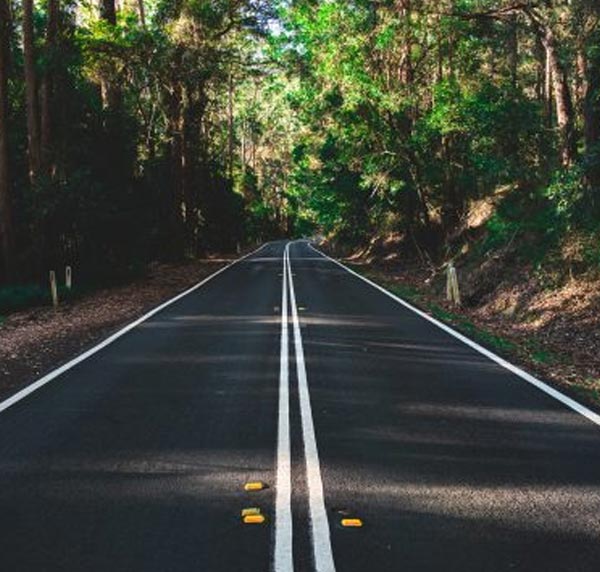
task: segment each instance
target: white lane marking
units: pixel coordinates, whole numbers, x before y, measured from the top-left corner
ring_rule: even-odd
[[[274,568],[274,572],[293,572],[293,531],[291,507],[291,471],[289,393],[288,291],[287,272],[287,258],[288,250],[287,244],[282,258],[283,265],[281,316],[280,361],[278,421],[276,495],[275,508]]]
[[[438,327],[501,366],[548,395],[557,400],[567,407],[580,414],[595,424],[600,426],[600,416],[586,407],[518,367],[512,364],[501,357],[458,332],[452,328],[420,310],[401,298],[393,294],[381,286],[347,267],[340,262],[328,256],[307,243],[310,248],[325,258],[336,264],[400,304]]]
[[[298,385],[307,478],[309,507],[311,523],[311,532],[316,572],[335,572],[335,567],[332,550],[329,524],[325,506],[322,480],[307,378],[301,331],[298,317],[288,244],[286,248],[288,264],[288,277],[296,359],[296,369],[298,380]]]
[[[0,403],[0,413],[7,409],[42,387],[62,374],[106,347],[154,315],[196,290],[229,268],[247,258],[258,252],[270,243],[265,243],[259,248],[236,260],[225,266],[195,285],[158,306],[141,317],[105,339],[101,342],[63,365],[47,374]]]

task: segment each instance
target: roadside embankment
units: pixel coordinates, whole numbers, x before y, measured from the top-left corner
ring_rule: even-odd
[[[489,257],[475,262],[475,256],[458,257],[457,271],[463,302],[459,307],[446,300],[446,274],[444,265],[434,266],[417,255],[399,256],[402,247],[397,240],[378,241],[377,247],[364,249],[344,259],[354,270],[366,276],[500,355],[553,385],[562,391],[596,409],[600,409],[600,278],[595,271],[572,275],[569,271],[561,277],[547,269],[543,271],[520,261],[506,253],[495,259]]]

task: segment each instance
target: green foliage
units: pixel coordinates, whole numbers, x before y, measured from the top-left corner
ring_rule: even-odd
[[[47,304],[51,302],[49,290],[34,284],[15,286],[0,288],[0,312],[6,314],[26,308],[34,306],[43,305]]]
[[[487,69],[501,54],[501,46],[507,36],[507,29],[499,23],[486,23],[442,17],[436,25],[415,12],[404,18],[392,8],[361,1],[348,3],[337,0],[325,3],[295,3],[284,7],[281,12],[285,33],[272,39],[273,56],[289,65],[284,73],[300,78],[298,84],[286,87],[285,105],[277,111],[294,120],[294,144],[285,164],[289,213],[298,221],[310,221],[327,234],[334,234],[341,240],[358,242],[379,229],[406,231],[419,236],[443,236],[432,228],[432,216],[440,217],[441,226],[449,232],[463,216],[470,200],[488,195],[500,185],[517,184],[529,189],[544,179],[538,154],[551,151],[553,141],[544,134],[542,106],[514,85],[508,66],[501,68],[501,74],[492,77]],[[442,77],[432,83],[431,79],[440,73],[440,62],[449,57],[452,50],[452,72],[441,68]],[[403,78],[402,65],[409,57],[410,69]],[[467,2],[459,10],[473,9]]]
[[[584,170],[581,166],[576,165],[568,169],[562,169],[556,172],[550,184],[545,191],[545,196],[549,199],[556,217],[567,226],[571,226],[574,222],[581,222],[590,213],[587,209],[586,201],[589,197],[584,179],[585,175]]]
[[[147,0],[144,26],[133,2],[119,8],[116,26],[100,18],[96,3],[62,3],[58,39],[51,43],[46,3],[35,4],[36,63],[40,95],[51,86],[52,163],[32,185],[28,178],[25,97],[21,28],[13,26],[11,88],[11,183],[19,216],[16,224],[22,277],[33,280],[43,276],[50,265],[77,264],[82,276],[122,275],[154,258],[192,257],[209,249],[232,249],[241,241],[320,232],[352,245],[366,241],[373,233],[399,232],[434,258],[441,257],[463,229],[470,205],[506,186],[515,189],[489,221],[480,253],[516,243],[520,254],[538,262],[572,229],[597,230],[598,146],[586,141],[585,154],[568,169],[560,168],[560,129],[542,94],[544,57],[537,28],[520,5],[500,18],[492,12],[499,6],[489,0],[460,0],[449,11],[428,0],[416,4],[359,0],[268,2],[264,0]],[[593,8],[578,5],[537,7],[542,22],[552,27],[561,43],[560,62],[568,76],[578,50],[584,47],[590,69],[588,99],[575,102],[577,136],[586,130],[582,110],[597,111],[599,53]],[[590,247],[585,256],[594,261],[598,253]]]
[[[11,184],[14,194],[20,279],[44,282],[48,269],[71,264],[84,283],[102,283],[139,273],[152,258],[177,258],[200,255],[208,250],[233,250],[255,231],[268,239],[278,231],[277,224],[254,221],[259,198],[256,182],[252,199],[235,180],[240,173],[235,129],[242,119],[252,125],[253,134],[259,134],[263,124],[235,101],[234,117],[230,119],[229,96],[240,98],[238,86],[256,81],[257,69],[245,65],[264,47],[264,21],[273,11],[265,2],[195,1],[150,0],[146,2],[146,26],[142,26],[135,4],[119,7],[116,26],[99,17],[97,4],[61,4],[56,41],[50,45],[45,2],[35,7],[36,72],[39,86],[49,84],[51,139],[49,165],[32,182],[28,178],[26,121],[20,29],[15,26],[13,41],[14,63],[10,80],[11,142]],[[40,86],[40,110],[44,90]]]
[[[501,213],[495,212],[486,224],[487,228],[488,234],[484,243],[484,251],[494,250],[504,246],[514,239],[522,227],[519,221],[512,220],[504,218]]]
[[[547,254],[557,246],[564,231],[564,227],[548,200],[540,193],[525,194],[517,190],[510,193],[502,200],[486,224],[487,234],[479,246],[479,255],[507,247],[513,250],[523,262],[529,262],[537,266],[542,264]]]

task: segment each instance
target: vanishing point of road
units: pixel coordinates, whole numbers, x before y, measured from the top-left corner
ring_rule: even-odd
[[[599,571],[600,567],[600,418],[449,331],[317,251],[306,241],[268,243],[82,357],[0,404],[0,571],[5,572],[235,572]],[[259,509],[265,523],[243,524],[240,514],[245,508]],[[248,492],[244,487],[247,482],[264,482],[268,488]],[[342,519],[361,519],[362,527],[342,527]]]

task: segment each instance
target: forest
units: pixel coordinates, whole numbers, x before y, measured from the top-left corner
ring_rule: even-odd
[[[121,0],[0,0],[0,285],[45,282],[49,268],[73,265],[84,281],[105,280],[135,272],[153,260],[177,260],[274,238],[319,234],[348,249],[393,232],[428,264],[436,265],[463,247],[466,219],[472,203],[493,197],[495,209],[477,246],[479,254],[512,242],[530,246],[528,255],[540,262],[568,236],[578,235],[584,267],[600,267],[600,4],[594,0]]]

